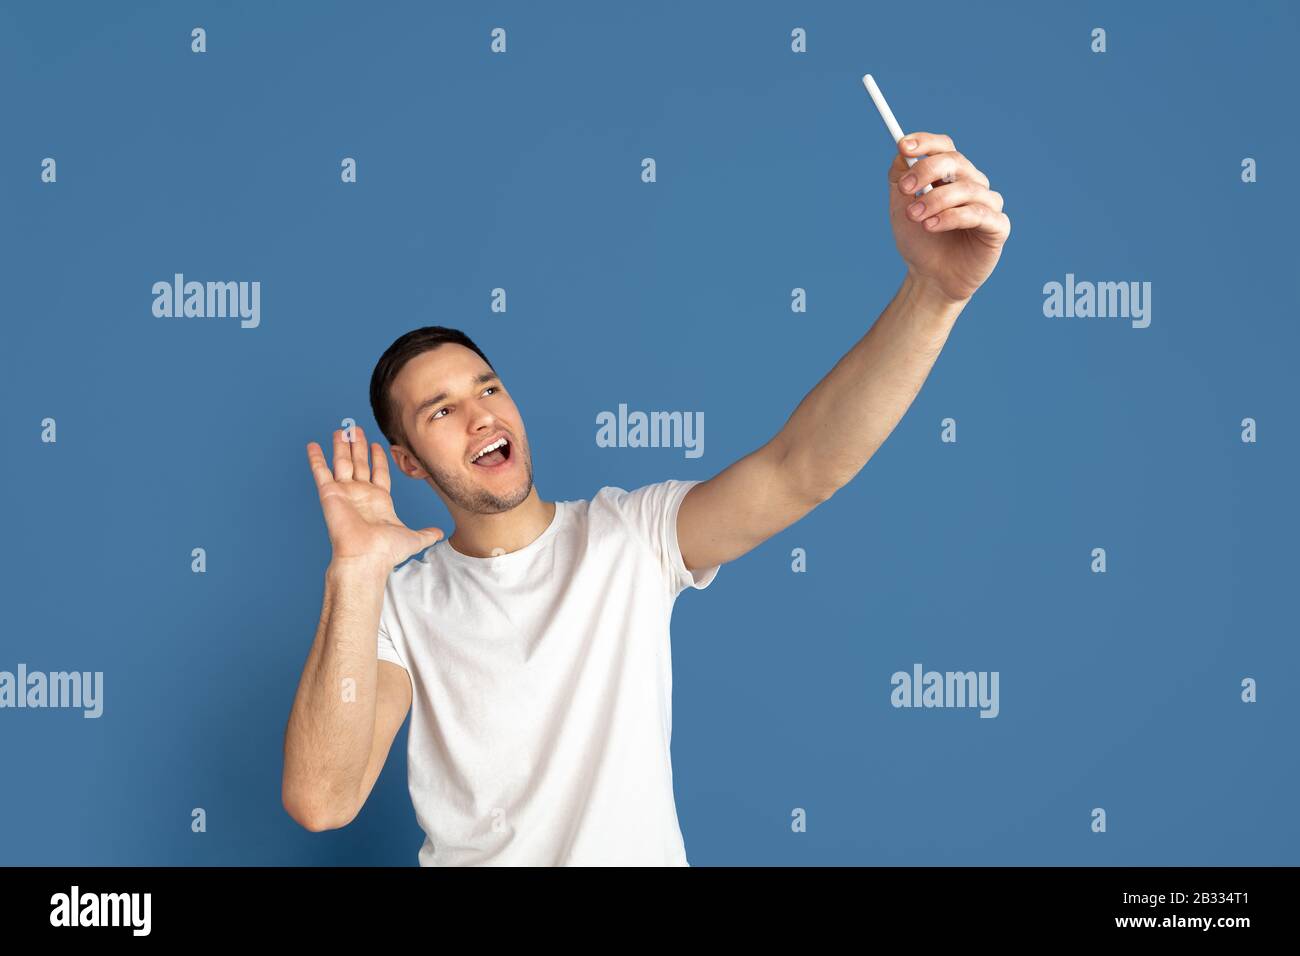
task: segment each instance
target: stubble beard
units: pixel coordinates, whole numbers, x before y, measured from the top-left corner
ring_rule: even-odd
[[[511,510],[528,498],[533,486],[533,474],[530,454],[525,440],[521,439],[518,447],[511,452],[522,452],[526,479],[519,490],[506,497],[496,495],[451,472],[433,467],[412,451],[412,454],[428,474],[435,485],[452,503],[471,514],[495,514]]]

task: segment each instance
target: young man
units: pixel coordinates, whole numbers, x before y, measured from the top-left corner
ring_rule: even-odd
[[[282,801],[292,817],[311,831],[342,827],[357,816],[409,711],[409,791],[426,838],[418,856],[421,865],[687,865],[672,788],[669,620],[675,598],[685,587],[706,588],[723,565],[795,522],[853,478],[891,432],[916,396],[964,305],[994,269],[1011,228],[1000,195],[945,135],[918,133],[904,138],[888,172],[890,220],[907,271],[902,287],[870,330],[805,398],[771,441],[704,482],[667,481],[635,489],[602,488],[590,501],[544,501],[533,484],[531,455],[522,417],[485,355],[462,333],[436,326],[399,337],[379,361],[371,382],[372,411],[402,473],[427,482],[445,503],[455,524],[450,540],[438,528],[409,529],[395,516],[384,449],[374,442],[372,464],[362,428],[334,433],[332,473],[317,443],[306,446],[334,553],[326,572],[321,619],[286,730]],[[903,157],[926,156],[909,169]]]

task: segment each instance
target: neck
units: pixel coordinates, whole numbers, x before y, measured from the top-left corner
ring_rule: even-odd
[[[477,514],[454,509],[455,530],[447,543],[458,552],[471,557],[487,557],[517,551],[527,546],[545,531],[554,517],[556,506],[554,502],[543,502],[534,486],[525,500],[511,510],[492,514]]]

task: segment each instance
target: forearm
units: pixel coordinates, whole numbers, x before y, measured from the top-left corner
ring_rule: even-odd
[[[334,560],[326,570],[322,610],[316,636],[304,668],[286,730],[284,752],[283,798],[286,809],[303,825],[343,825],[355,811],[374,737],[377,693],[377,634],[389,568],[381,561]]]
[[[774,441],[781,453],[782,471],[801,493],[815,500],[824,499],[853,478],[889,436],[918,393],[966,302],[952,300],[908,273],[899,290],[869,330],[801,402]]]

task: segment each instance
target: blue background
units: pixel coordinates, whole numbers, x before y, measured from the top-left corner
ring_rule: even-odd
[[[885,216],[891,142],[859,80],[872,71],[905,129],[947,132],[1004,196],[1014,229],[998,269],[965,311],[914,406],[857,479],[815,512],[679,600],[674,619],[674,771],[679,815],[691,864],[1297,864],[1296,423],[1296,8],[1290,4],[749,4],[8,3],[1,10],[0,254],[5,265],[4,404],[9,425],[0,669],[104,671],[105,715],[89,721],[76,710],[1,710],[0,862],[12,864],[414,864],[421,840],[406,787],[406,729],[360,817],[342,831],[309,834],[280,805],[282,732],[318,619],[329,545],[303,448],[352,415],[375,436],[366,390],[375,359],[403,331],[431,323],[464,328],[503,372],[526,421],[543,498],[588,498],[601,486],[709,476],[771,437],[801,398],[878,317],[904,275]],[[891,708],[890,675],[912,666],[1001,672],[1001,714]],[[177,272],[191,279],[261,281],[262,323],[153,317],[151,284]],[[595,415],[618,407],[705,411],[705,451],[597,448]],[[1045,318],[1043,284],[1078,280],[1152,282],[1152,321]],[[396,511],[413,528],[448,520],[427,485],[397,477]],[[340,183],[342,157],[358,159],[358,183]],[[495,26],[508,29],[508,53],[488,52]],[[1259,703],[1240,702],[1244,676],[1259,681]],[[1107,549],[1108,574],[1090,573],[1092,548]],[[808,289],[808,313],[790,312],[792,288]],[[208,53],[190,52],[192,27],[207,29]],[[1091,833],[1091,808],[1107,809],[1108,833]],[[1089,51],[1094,26],[1108,30],[1108,53]],[[1259,161],[1259,183],[1240,182],[1245,156]],[[58,444],[39,441],[44,417],[58,420]],[[790,52],[792,28],[808,30],[808,53]],[[58,183],[39,182],[45,156],[58,160]],[[1245,416],[1259,422],[1258,444],[1239,440]],[[946,416],[958,419],[958,443],[938,440]],[[207,574],[190,572],[193,547],[207,549]],[[507,288],[508,313],[488,310],[496,286]],[[792,548],[808,550],[808,572],[791,573]],[[658,183],[640,182],[644,156],[656,158]],[[206,808],[208,832],[190,832],[193,807]],[[794,807],[808,811],[807,833],[790,832]]]

